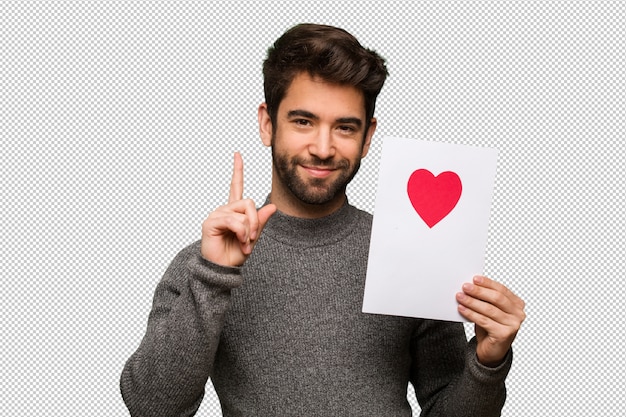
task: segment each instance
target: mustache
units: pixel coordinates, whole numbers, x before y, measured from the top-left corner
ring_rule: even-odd
[[[292,162],[296,165],[302,165],[313,168],[336,169],[346,169],[350,167],[350,162],[345,159],[336,160],[332,158],[323,159],[315,157],[308,159],[296,159]]]

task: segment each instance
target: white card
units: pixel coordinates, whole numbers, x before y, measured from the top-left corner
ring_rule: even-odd
[[[473,276],[482,274],[491,204],[498,154],[497,149],[388,137],[384,137],[383,143],[362,312],[463,322],[467,321],[458,312],[455,294],[460,291],[463,283],[470,282]]]

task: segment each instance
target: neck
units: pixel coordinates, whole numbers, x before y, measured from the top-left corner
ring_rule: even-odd
[[[263,231],[263,236],[270,236],[275,240],[285,243],[290,247],[299,248],[320,247],[335,244],[349,234],[354,233],[357,228],[354,223],[359,221],[358,210],[346,202],[340,209],[327,216],[320,218],[312,218],[294,217],[280,211],[277,211],[268,221]],[[264,204],[269,204],[271,196],[268,196]]]

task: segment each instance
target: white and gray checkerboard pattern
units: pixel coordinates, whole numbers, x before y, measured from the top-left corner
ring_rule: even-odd
[[[391,75],[378,102],[379,129],[370,153],[349,190],[351,203],[373,212],[381,138],[385,135],[495,147],[500,150],[484,273],[505,283],[527,301],[528,318],[516,340],[514,365],[507,380],[509,395],[503,416],[618,416],[626,408],[624,337],[626,201],[625,173],[626,66],[623,21],[626,9],[620,2],[475,2],[370,2],[366,1],[297,3],[281,2],[75,2],[63,1],[44,5],[13,1],[3,5],[2,128],[2,415],[127,415],[117,385],[123,364],[142,339],[155,285],[176,252],[199,236],[200,221],[227,197],[232,151],[242,151],[246,169],[246,195],[260,202],[269,190],[270,153],[258,140],[255,109],[262,100],[261,62],[268,46],[289,26],[306,21],[342,26],[387,58]],[[222,415],[210,385],[198,416]],[[419,408],[409,392],[416,416]]]

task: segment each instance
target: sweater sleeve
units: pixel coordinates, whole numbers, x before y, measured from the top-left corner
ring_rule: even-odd
[[[191,416],[197,411],[204,394],[204,388],[211,373],[225,314],[230,302],[231,290],[241,285],[242,280],[239,268],[222,267],[201,258],[199,241],[179,253],[170,265],[156,289],[146,331],[139,347],[127,361],[121,375],[120,386],[123,399],[133,417],[165,416]]]
[[[444,416],[449,417],[463,416],[486,417],[500,416],[506,397],[505,380],[512,362],[512,351],[509,351],[503,363],[495,368],[487,367],[479,363],[476,354],[476,341],[474,337],[467,343],[462,323],[458,323],[426,320],[414,336],[412,344],[413,360],[411,372],[411,380],[424,417]]]

